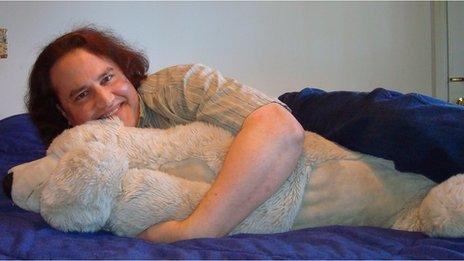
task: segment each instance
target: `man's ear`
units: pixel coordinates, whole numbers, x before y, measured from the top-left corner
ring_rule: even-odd
[[[41,216],[53,227],[65,231],[93,232],[102,229],[110,216],[114,200],[120,192],[120,187],[122,176],[128,169],[128,162],[126,153],[112,144],[106,145],[96,142],[91,142],[67,152],[60,160],[55,172],[52,173],[47,183],[42,190],[41,201]]]

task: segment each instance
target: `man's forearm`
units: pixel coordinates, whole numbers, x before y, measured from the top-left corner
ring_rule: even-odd
[[[185,221],[187,225],[185,231],[189,238],[195,237],[216,237],[226,235],[248,215],[268,198],[275,193],[292,172],[301,153],[304,133],[298,122],[284,109],[275,104],[271,104],[256,111],[248,117],[230,148],[220,173],[210,189],[195,210]]]
[[[237,135],[229,150],[221,170],[211,187],[197,207],[187,219],[180,221],[170,221],[154,225],[137,236],[142,239],[158,242],[171,242],[186,239],[205,237],[218,237],[226,235],[255,209],[275,192],[290,175],[302,151],[304,132],[301,126],[291,114],[278,104],[269,104],[253,112],[245,121],[241,130]]]

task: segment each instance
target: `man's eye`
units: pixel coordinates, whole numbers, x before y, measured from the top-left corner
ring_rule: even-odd
[[[83,91],[80,93],[75,97],[75,101],[80,101],[84,99],[88,96],[89,92],[90,91],[87,90]]]
[[[110,74],[106,75],[103,79],[102,77],[101,84],[101,85],[105,85],[107,83],[112,79],[114,75],[113,74]]]

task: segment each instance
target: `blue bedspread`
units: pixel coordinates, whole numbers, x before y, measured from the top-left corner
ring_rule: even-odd
[[[38,214],[27,212],[12,205],[3,193],[0,193],[0,259],[172,259],[464,259],[464,239],[431,238],[421,233],[416,233],[368,227],[335,226],[298,230],[280,234],[262,235],[243,234],[216,239],[201,239],[189,240],[168,244],[155,244],[136,239],[118,237],[102,231],[94,234],[76,233],[65,233],[55,230],[48,226]],[[39,140],[36,132],[27,115],[23,114],[0,120],[0,179],[4,176],[9,168],[17,164],[43,156],[46,150]]]
[[[422,174],[437,182],[441,182],[455,174],[464,172],[464,106],[459,106],[417,93],[403,94],[394,91],[378,88],[369,93],[344,91],[327,92],[314,88],[306,88],[299,92],[286,93],[279,98],[291,108],[294,115],[302,124],[306,130],[311,130],[350,149],[394,161],[396,169],[405,172],[413,172]]]

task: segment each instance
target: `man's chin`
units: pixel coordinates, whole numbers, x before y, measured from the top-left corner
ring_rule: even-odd
[[[134,127],[136,126],[136,122],[132,119],[134,117],[128,117],[128,115],[117,115],[116,117],[118,118],[123,122],[124,126],[129,127]]]

